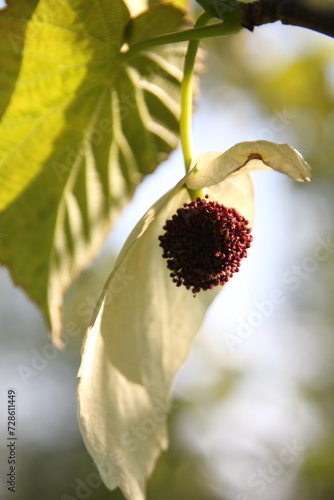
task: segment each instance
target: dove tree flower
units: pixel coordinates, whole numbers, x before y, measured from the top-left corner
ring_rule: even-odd
[[[210,199],[212,208],[234,216],[245,230],[245,218],[251,227],[253,220],[253,187],[249,172],[253,170],[277,170],[298,181],[310,178],[310,167],[296,150],[285,144],[277,144],[266,141],[256,141],[237,144],[224,153],[208,153],[201,156],[194,163],[189,173],[171,190],[155,203],[141,219],[128,238],[105,285],[83,348],[78,391],[80,427],[85,443],[94,460],[107,487],[111,489],[120,487],[128,500],[143,500],[145,496],[145,481],[152,471],[156,460],[162,450],[166,449],[168,442],[166,422],[170,406],[170,392],[174,377],[186,358],[207,309],[218,293],[224,281],[204,291],[197,289],[197,284],[175,283],[166,264],[160,244],[164,239],[164,226],[167,232],[171,221],[178,225],[178,215],[184,223],[177,234],[180,248],[189,246],[189,242],[182,239],[188,215],[186,207],[203,207],[207,210]],[[206,198],[193,200],[194,191],[205,189]],[[204,246],[205,262],[215,257],[210,251],[210,245]],[[201,230],[192,221],[188,223],[195,233]],[[226,237],[227,247],[234,234],[229,233]],[[245,234],[247,247],[250,239],[248,230]],[[198,267],[192,271],[198,276],[202,273]],[[209,235],[213,225],[205,228]],[[223,259],[221,271],[227,266]],[[189,262],[188,274],[194,264]]]

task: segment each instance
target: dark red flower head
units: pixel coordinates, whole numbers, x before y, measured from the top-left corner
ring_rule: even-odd
[[[159,237],[160,245],[163,249],[163,258],[167,258],[167,267],[172,271],[170,275],[177,286],[184,285],[195,294],[201,290],[211,289],[218,285],[224,285],[234,273],[239,271],[239,267],[242,259],[247,256],[247,251],[252,241],[251,230],[248,226],[248,221],[244,218],[233,208],[227,208],[215,201],[198,198],[190,203],[186,203],[168,220],[163,228],[166,232]]]

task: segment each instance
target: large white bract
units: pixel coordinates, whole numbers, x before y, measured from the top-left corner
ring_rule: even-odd
[[[176,373],[186,359],[191,343],[199,328],[207,309],[221,288],[202,291],[194,298],[192,292],[184,287],[177,288],[171,278],[160,248],[158,238],[165,223],[183,204],[191,201],[188,189],[205,189],[210,198],[236,210],[252,224],[253,218],[253,187],[249,174],[251,170],[275,169],[298,181],[310,178],[310,168],[297,151],[285,144],[276,144],[265,141],[241,142],[224,153],[210,153],[200,156],[190,173],[181,180],[177,186],[163,196],[141,219],[128,238],[106,283],[83,346],[78,389],[78,416],[83,439],[97,466],[104,482],[109,489],[120,487],[128,500],[145,500],[145,480],[151,474],[158,456],[168,445],[166,421],[168,416],[171,386]]]

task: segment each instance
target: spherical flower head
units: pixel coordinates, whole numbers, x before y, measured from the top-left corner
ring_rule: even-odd
[[[242,259],[247,256],[247,250],[250,246],[252,241],[251,230],[248,225],[248,221],[232,208],[228,208],[215,201],[208,201],[208,196],[204,199],[198,198],[190,203],[186,203],[168,220],[163,228],[166,232],[159,237],[160,245],[163,249],[163,258],[167,259],[167,264],[172,280],[179,286],[183,285],[195,294],[201,290],[211,289],[218,285],[224,285],[239,268]]]

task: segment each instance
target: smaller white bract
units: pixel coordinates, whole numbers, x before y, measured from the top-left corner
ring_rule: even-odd
[[[237,210],[251,225],[253,221],[253,187],[249,171],[273,169],[286,174],[297,181],[309,180],[311,169],[298,152],[286,144],[277,144],[266,141],[241,142],[224,153],[208,153],[200,156],[191,171],[170,191],[163,196],[141,219],[128,238],[107,281],[96,310],[92,325],[87,334],[83,348],[78,387],[79,421],[84,441],[96,464],[104,482],[109,489],[120,487],[128,500],[144,500],[146,479],[151,473],[161,450],[167,449],[168,441],[166,421],[168,416],[171,386],[176,373],[186,359],[192,340],[198,331],[207,309],[222,287],[202,291],[195,296],[183,286],[175,287],[160,248],[158,238],[166,221],[185,203],[191,202],[188,189],[196,190],[204,188],[210,199]]]

